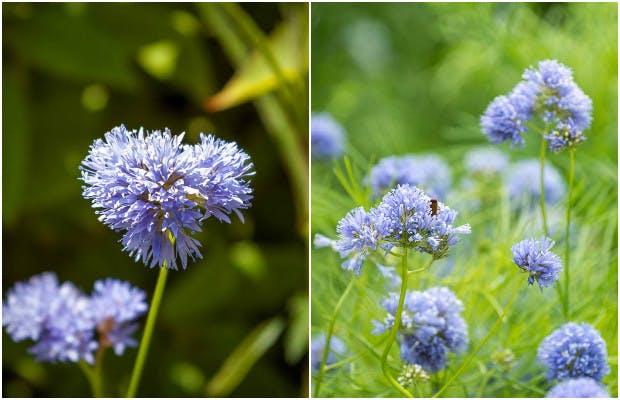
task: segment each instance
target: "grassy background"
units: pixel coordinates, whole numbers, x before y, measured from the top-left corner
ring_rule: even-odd
[[[89,294],[96,279],[111,277],[126,280],[152,294],[158,273],[134,262],[118,243],[121,237],[104,226],[81,194],[78,166],[94,140],[122,122],[130,129],[142,126],[149,130],[169,128],[176,134],[186,131],[185,142],[196,143],[199,132],[212,133],[223,139],[237,142],[251,157],[255,167],[253,207],[245,213],[245,225],[234,218],[230,225],[209,219],[196,237],[201,241],[204,259],[189,265],[187,270],[171,272],[138,395],[154,397],[204,396],[206,384],[247,334],[261,322],[275,317],[287,323],[284,331],[230,394],[234,396],[297,396],[305,393],[307,320],[307,262],[305,240],[298,233],[292,190],[282,160],[274,155],[274,144],[254,107],[248,103],[217,113],[207,113],[202,106],[204,100],[223,88],[236,69],[204,17],[205,6],[192,4],[24,4],[3,4],[3,114],[2,291],[42,271],[55,271],[61,281],[71,280]],[[38,364],[25,352],[31,343],[15,343],[3,333],[3,396],[81,397],[89,395],[88,383],[74,364]],[[121,395],[127,384],[136,353],[133,348],[120,358],[108,353],[105,363],[108,394]],[[303,10],[304,5],[270,4],[247,5],[243,8],[264,32],[270,32],[292,9]],[[306,109],[305,95],[298,102]]]
[[[347,153],[353,164],[358,183],[378,158],[394,154],[434,152],[444,157],[452,167],[454,189],[464,174],[463,155],[468,149],[488,142],[479,129],[479,117],[494,97],[508,92],[518,81],[523,70],[543,59],[553,58],[573,68],[576,83],[594,100],[594,121],[586,140],[576,152],[576,170],[571,247],[571,320],[592,323],[607,342],[611,372],[603,381],[613,398],[617,392],[617,4],[312,4],[312,112],[327,111],[342,123],[348,134]],[[447,370],[436,375],[432,383],[422,388],[428,394],[448,379],[494,324],[517,284],[521,286],[512,308],[501,327],[444,395],[448,397],[541,397],[550,387],[536,361],[536,349],[541,340],[564,322],[556,290],[527,287],[526,280],[511,261],[510,246],[525,237],[542,235],[537,214],[511,212],[509,201],[497,193],[498,185],[486,186],[495,201],[478,211],[469,209],[456,190],[443,202],[460,211],[457,223],[470,223],[473,231],[454,250],[452,255],[411,280],[409,289],[422,289],[437,285],[448,285],[465,304],[464,317],[469,324],[470,344],[468,352],[451,360]],[[343,306],[334,331],[351,349],[344,368],[335,368],[326,375],[322,396],[397,396],[381,374],[379,357],[384,337],[371,335],[371,320],[384,317],[379,302],[386,290],[375,266],[367,262]],[[342,168],[342,159],[331,163],[312,163],[312,232],[335,236],[336,223],[354,206],[370,204],[370,198],[350,199],[334,175],[333,168]],[[335,304],[352,277],[342,273],[339,256],[324,248],[312,251],[312,334],[325,330]],[[512,161],[538,156],[540,138],[529,134],[524,149],[510,149],[508,143],[499,146]],[[492,370],[491,355],[502,348],[510,348],[517,358],[513,368],[507,375]],[[567,178],[568,154],[548,154],[548,158]],[[563,234],[556,233],[556,252],[564,258]],[[549,211],[563,216],[565,199]],[[398,368],[398,353],[394,345],[391,365]],[[426,262],[425,256],[410,259],[413,266]]]

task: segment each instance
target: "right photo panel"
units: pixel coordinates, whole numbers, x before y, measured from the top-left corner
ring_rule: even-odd
[[[618,79],[618,3],[504,3],[500,4],[312,3],[311,14],[311,397],[511,397],[618,397],[618,176]]]

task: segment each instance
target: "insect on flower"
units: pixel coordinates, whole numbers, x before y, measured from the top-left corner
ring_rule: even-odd
[[[438,202],[437,198],[431,198],[430,202],[431,214],[432,216],[436,216],[438,214],[439,210]]]

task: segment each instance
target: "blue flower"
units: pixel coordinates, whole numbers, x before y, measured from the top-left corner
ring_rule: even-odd
[[[498,175],[504,172],[508,166],[508,160],[504,153],[494,148],[486,147],[481,147],[470,150],[465,154],[464,161],[465,166],[468,172],[475,175],[488,176]]]
[[[342,258],[351,257],[343,262],[342,267],[346,270],[350,270],[359,275],[361,271],[362,262],[368,255],[370,250],[376,250],[379,237],[374,225],[375,221],[375,216],[374,209],[367,213],[361,206],[352,210],[338,223],[337,230],[339,238],[333,246],[334,249],[339,252]]]
[[[445,161],[437,155],[430,154],[428,155],[416,155],[396,156],[386,157],[380,160],[370,171],[368,176],[365,180],[371,186],[374,197],[378,197],[384,194],[386,190],[393,188],[398,185],[402,185],[407,184],[418,187],[428,192],[431,196],[438,197],[444,197],[451,182],[451,172],[449,167]]]
[[[327,113],[312,114],[311,123],[311,147],[312,157],[318,159],[334,158],[339,156],[343,153],[344,149],[343,141],[345,136],[343,128]]]
[[[509,197],[513,203],[519,207],[524,200],[526,205],[531,206],[538,204],[540,197],[540,161],[536,159],[526,159],[513,164],[507,174],[506,181],[506,185]],[[566,192],[566,186],[561,174],[558,171],[551,163],[545,162],[544,179],[545,203],[552,204],[556,203],[563,198]]]
[[[134,347],[138,344],[131,336],[139,326],[134,321],[147,311],[148,306],[145,300],[146,294],[137,287],[132,287],[129,283],[109,278],[95,282],[94,291],[91,298],[93,314],[99,335],[99,343],[105,347],[112,347],[117,355],[122,355],[126,347]]]
[[[450,289],[443,287],[435,287],[424,291],[408,291],[405,298],[399,330],[399,336],[401,351],[401,358],[407,363],[420,365],[426,370],[433,373],[445,367],[447,351],[458,354],[466,349],[468,342],[467,323],[462,319],[463,304]],[[380,334],[389,330],[393,327],[399,298],[399,293],[390,293],[387,298],[383,299],[381,305],[389,313],[382,322],[374,320],[375,329],[372,334]]]
[[[569,118],[565,121],[560,121],[550,133],[543,137],[549,142],[548,147],[551,151],[557,152],[569,148],[573,148],[578,144],[584,141],[586,138],[582,131],[577,127],[573,120]]]
[[[18,342],[29,338],[37,343],[28,350],[40,361],[69,361],[76,362],[82,359],[90,363],[94,361],[92,352],[97,348],[97,343],[94,339],[94,323],[91,312],[89,299],[70,283],[59,284],[56,277],[53,273],[44,273],[33,277],[27,282],[18,282],[13,289],[9,290],[6,301],[2,304],[3,316],[3,324],[14,341]]]
[[[319,372],[326,344],[326,336],[323,332],[312,338],[311,343],[311,351],[310,355],[311,359],[311,366],[312,372]],[[326,362],[326,366],[334,364],[346,354],[346,346],[343,341],[332,334],[330,341],[330,347]]]
[[[489,105],[482,116],[480,120],[482,131],[488,138],[491,143],[498,144],[508,140],[511,140],[511,146],[523,147],[525,142],[521,134],[527,130],[525,124],[529,118],[529,115],[522,111],[528,107],[524,107],[522,98],[518,96],[506,96],[502,95],[495,98]]]
[[[584,323],[579,324],[571,322],[565,324],[544,339],[538,348],[538,362],[547,368],[546,374],[547,380],[564,380],[570,378],[588,377],[599,381],[611,371],[607,362],[607,353],[606,344],[598,331],[588,324]]]
[[[546,396],[548,398],[610,398],[609,394],[604,387],[596,381],[590,378],[577,378],[565,380],[559,383],[549,390]]]
[[[141,128],[139,132],[126,130],[122,125],[105,134],[105,140],[96,139],[81,166],[84,198],[91,200],[94,208],[98,209],[99,220],[115,231],[125,231],[121,241],[126,251],[146,265],[177,269],[177,256],[185,269],[188,255],[193,259],[202,257],[197,247],[201,244],[190,235],[199,230],[204,219],[214,216],[221,221],[230,222],[228,215],[234,212],[243,220],[240,210],[250,207],[251,191],[247,178],[253,174],[249,156],[232,143],[201,134],[199,143],[193,146],[180,144],[184,135],[173,136],[167,128],[164,132],[156,131],[146,135]]]
[[[554,241],[549,238],[544,238],[539,241],[532,239],[526,239],[513,245],[511,249],[514,263],[525,272],[529,274],[528,279],[528,284],[532,286],[535,280],[541,288],[550,286],[559,278],[559,274],[562,269],[562,263],[560,258],[549,250],[555,245]]]

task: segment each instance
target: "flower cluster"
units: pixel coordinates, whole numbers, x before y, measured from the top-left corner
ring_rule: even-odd
[[[403,387],[407,387],[419,382],[425,382],[429,380],[429,376],[420,365],[416,364],[405,364],[400,374],[397,378],[397,382]]]
[[[449,187],[451,180],[451,172],[449,167],[445,161],[440,157],[433,154],[427,155],[416,155],[394,156],[386,157],[382,159],[370,170],[369,174],[365,179],[366,183],[371,186],[374,197],[378,197],[382,195],[388,190],[398,185],[402,185],[407,184],[419,187],[434,197],[444,197]]]
[[[105,140],[96,139],[81,166],[84,198],[91,200],[94,208],[98,209],[99,220],[115,231],[125,231],[121,241],[125,250],[146,265],[176,269],[178,256],[184,269],[188,258],[202,257],[199,251],[200,242],[190,235],[199,230],[203,220],[214,215],[219,221],[230,222],[228,215],[234,212],[243,220],[240,210],[247,209],[250,205],[252,190],[247,179],[253,172],[249,157],[233,143],[228,143],[212,136],[200,135],[200,142],[192,146],[180,144],[184,135],[173,136],[168,129],[149,133],[129,131],[122,125],[105,134]]]
[[[506,185],[508,194],[510,199],[518,204],[525,200],[530,206],[538,203],[541,195],[540,184],[540,162],[535,159],[526,159],[515,163],[509,172],[506,178]],[[566,186],[564,180],[558,170],[550,163],[546,161],[544,171],[544,189],[545,203],[550,204],[554,204],[563,198],[566,192]]]
[[[574,379],[569,379],[559,383],[549,390],[546,396],[548,398],[609,398],[610,396],[604,387],[596,381],[590,378],[576,378]]]
[[[508,160],[504,153],[494,148],[484,147],[479,147],[471,150],[466,153],[464,159],[464,163],[466,168],[469,173],[486,177],[499,175],[503,173],[508,166]]]
[[[408,185],[399,185],[383,197],[378,206],[367,211],[362,207],[354,208],[338,223],[337,230],[340,239],[332,241],[321,235],[314,239],[319,247],[329,245],[340,254],[342,258],[347,258],[342,265],[344,269],[360,274],[362,263],[371,252],[382,248],[387,253],[394,247],[405,247],[433,255],[436,260],[447,256],[450,248],[460,241],[457,235],[470,233],[470,226],[466,224],[458,227],[452,225],[458,213],[430,197],[418,188]],[[431,200],[436,201],[435,206]]]
[[[401,346],[401,357],[406,363],[419,365],[426,370],[432,373],[444,368],[446,364],[447,352],[459,353],[466,349],[468,342],[467,325],[461,315],[463,304],[448,287],[435,287],[422,291],[407,291],[404,302],[404,306],[401,316],[401,324],[399,328],[399,339]],[[392,293],[380,303],[388,313],[382,322],[374,320],[374,334],[380,334],[391,329],[395,321],[399,297],[398,293]]]
[[[598,331],[588,324],[584,323],[579,324],[571,322],[565,324],[545,338],[539,346],[537,358],[540,363],[546,367],[546,376],[548,380],[557,380],[561,381],[570,378],[588,377],[599,381],[611,371],[607,362],[607,353],[606,344]]]
[[[311,153],[313,158],[318,159],[325,159],[338,157],[344,152],[344,130],[328,113],[320,113],[312,115],[311,122]]]
[[[528,284],[532,286],[535,280],[541,289],[550,286],[559,278],[559,274],[562,269],[562,263],[560,258],[550,250],[555,244],[553,240],[545,237],[540,240],[526,239],[513,245],[511,249],[514,263],[524,272],[528,273]]]
[[[89,297],[85,295],[69,282],[60,284],[54,274],[49,272],[34,276],[27,282],[18,282],[9,292],[6,300],[2,305],[3,323],[9,335],[17,342],[29,339],[37,342],[28,350],[39,360],[44,361],[77,362],[82,359],[90,364],[94,362],[93,351],[101,347],[112,347],[117,355],[121,355],[126,347],[135,347],[136,343],[131,336],[137,328],[136,319],[146,312],[148,306],[145,301],[145,293],[139,289],[131,286],[126,282],[110,279],[96,282],[93,294]]]
[[[528,68],[523,74],[522,79],[508,95],[499,96],[492,101],[481,118],[481,125],[483,133],[495,144],[510,140],[513,146],[523,146],[524,142],[522,134],[527,131],[526,123],[533,117],[539,115],[550,129],[544,136],[548,143],[550,150],[557,151],[573,147],[585,140],[584,130],[590,127],[592,119],[592,101],[577,85],[573,80],[572,71],[567,67],[554,60],[545,60],[538,63],[538,68]]]
[[[314,372],[319,372],[325,348],[326,342],[326,337],[324,333],[321,333],[312,338],[311,343],[311,370]],[[330,349],[327,356],[326,365],[331,365],[337,362],[346,352],[346,346],[342,340],[337,337],[332,335],[330,342]]]

